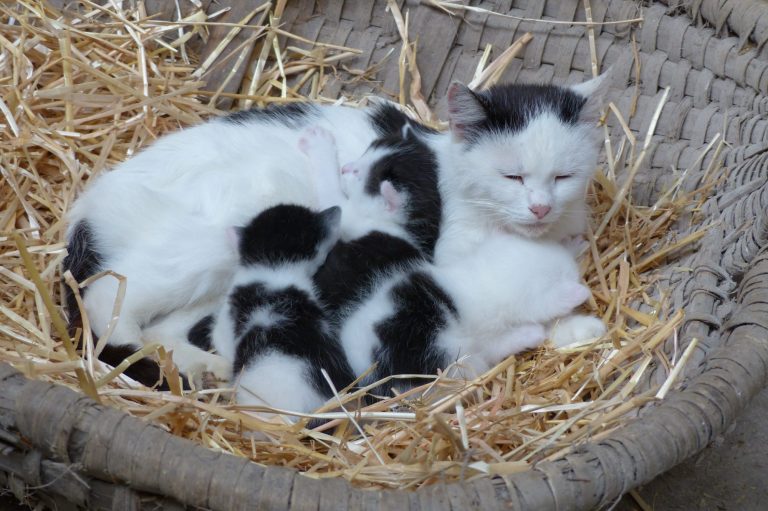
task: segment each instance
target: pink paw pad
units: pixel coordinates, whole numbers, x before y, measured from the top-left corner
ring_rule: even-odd
[[[335,139],[332,133],[325,129],[319,126],[311,126],[303,131],[298,143],[299,149],[307,156],[312,157],[320,153],[331,152],[335,153],[336,147]]]

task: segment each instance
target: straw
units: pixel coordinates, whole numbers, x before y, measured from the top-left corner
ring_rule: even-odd
[[[516,473],[572,447],[573,442],[608,433],[676,386],[697,345],[680,346],[681,356],[671,364],[662,347],[682,326],[684,313],[671,310],[655,269],[668,264],[702,238],[705,227],[670,240],[679,218],[701,206],[715,179],[722,137],[707,148],[715,155],[707,171],[708,181],[692,192],[677,184],[651,207],[640,207],[630,200],[631,181],[641,167],[667,94],[658,102],[649,132],[635,136],[629,128],[633,111],[623,112],[613,103],[607,109],[623,129],[604,143],[609,152],[588,192],[595,228],[581,262],[585,281],[594,292],[584,311],[605,319],[610,332],[602,338],[557,350],[549,345],[512,356],[471,381],[455,378],[450,367],[436,375],[409,375],[419,386],[400,394],[381,396],[365,406],[362,398],[383,383],[337,390],[327,406],[308,414],[232,404],[230,388],[182,391],[171,354],[152,344],[113,369],[95,359],[109,336],[103,336],[95,346],[89,330],[69,338],[60,308],[63,286],[69,286],[82,309],[79,293],[97,278],[125,279],[114,273],[99,274],[84,282],[62,281],[60,265],[65,253],[65,215],[79,192],[95,176],[142,149],[162,135],[218,115],[216,99],[232,98],[247,106],[288,103],[312,97],[322,102],[365,103],[365,98],[323,97],[324,86],[333,75],[368,81],[382,65],[344,71],[346,60],[359,54],[359,49],[309,40],[290,33],[281,22],[286,1],[279,1],[248,13],[236,23],[224,23],[198,8],[184,18],[167,21],[148,19],[132,6],[141,2],[82,3],[76,18],[59,13],[44,2],[0,3],[0,53],[11,69],[0,95],[0,117],[7,128],[0,135],[0,167],[5,185],[0,190],[0,357],[33,378],[65,385],[205,446],[266,464],[295,468],[314,478],[343,477],[362,487],[411,488],[433,483]],[[431,107],[421,92],[417,57],[419,44],[408,31],[409,12],[401,12],[398,1],[387,3],[401,41],[399,95],[407,110],[437,126]],[[472,84],[479,89],[494,83],[531,37],[528,33],[506,48],[486,47]],[[143,355],[159,359],[172,391],[162,392],[141,386],[124,375],[125,367]],[[201,64],[192,44],[213,25],[254,38],[232,50],[218,48]],[[212,69],[225,65],[247,70],[240,83],[233,84],[235,73],[224,73],[232,92],[225,92],[221,84],[204,84]],[[435,8],[493,14],[484,9],[435,0]],[[651,370],[664,371],[664,386],[650,389],[646,379]],[[253,412],[285,415],[281,423],[264,421]],[[599,71],[595,47],[590,36],[591,72]],[[331,421],[315,429],[306,429],[311,418]],[[588,15],[586,22],[564,24],[597,27]],[[118,316],[122,301],[118,292],[113,316]],[[242,432],[263,433],[264,441]],[[631,19],[611,23],[636,23]]]

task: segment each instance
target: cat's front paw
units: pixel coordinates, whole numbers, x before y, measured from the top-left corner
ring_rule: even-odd
[[[337,159],[337,150],[335,138],[331,132],[319,126],[315,125],[307,128],[302,132],[298,143],[299,148],[308,158],[314,162],[323,162],[331,160],[335,162]]]
[[[587,301],[591,295],[590,289],[584,285],[577,282],[567,281],[553,287],[551,296],[547,299],[547,306],[551,308],[551,316],[547,319],[568,315],[577,307]]]
[[[584,315],[572,315],[556,320],[552,325],[549,336],[550,341],[557,347],[561,347],[579,343],[583,343],[600,337],[605,334],[606,328],[602,321],[596,317]]]

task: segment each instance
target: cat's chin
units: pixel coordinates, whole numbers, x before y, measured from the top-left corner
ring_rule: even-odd
[[[522,224],[512,223],[504,225],[504,230],[510,233],[524,236],[530,238],[538,238],[543,236],[549,231],[552,225],[551,223],[539,222],[541,223],[527,224]]]

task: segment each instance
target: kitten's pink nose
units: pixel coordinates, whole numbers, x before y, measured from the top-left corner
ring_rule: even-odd
[[[342,166],[341,171],[342,174],[346,174],[350,173],[355,172],[355,171],[354,167],[350,164],[345,164],[347,165]]]
[[[551,207],[547,205],[536,204],[529,207],[529,209],[538,219],[542,219],[551,211]]]

